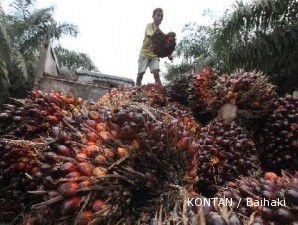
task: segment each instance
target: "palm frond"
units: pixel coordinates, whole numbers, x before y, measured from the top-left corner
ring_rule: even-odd
[[[79,69],[93,70],[97,70],[97,68],[94,64],[93,62],[87,54],[81,53],[80,53],[66,49],[60,46],[59,46],[55,48],[55,52],[57,56],[59,63],[61,66],[62,67],[66,67],[72,71],[75,71]]]
[[[13,61],[14,65],[17,67],[19,74],[13,74],[26,82],[28,78],[28,75],[27,62],[24,57],[21,53],[21,52],[16,49],[13,49],[12,53],[13,59]]]
[[[4,61],[7,67],[8,66],[10,65],[10,58],[11,60],[10,51],[11,51],[10,47],[10,43],[9,36],[8,36],[6,31],[5,16],[4,12],[1,6],[0,7],[0,59]]]

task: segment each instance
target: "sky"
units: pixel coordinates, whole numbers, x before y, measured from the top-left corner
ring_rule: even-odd
[[[172,31],[176,33],[178,41],[183,37],[182,29],[184,25],[190,22],[195,22],[199,24],[206,25],[211,24],[214,20],[206,16],[203,16],[203,12],[208,9],[217,17],[221,16],[227,8],[231,7],[235,0],[124,0],[40,0],[36,0],[37,8],[53,5],[55,8],[55,19],[59,22],[68,22],[77,25],[79,29],[79,35],[75,38],[66,37],[61,39],[60,43],[63,47],[88,54],[100,71],[105,74],[125,77],[135,80],[137,72],[138,58],[144,35],[145,26],[152,21],[152,12],[155,8],[159,7],[163,8],[164,14],[164,18],[160,26],[161,30],[166,33]],[[154,82],[153,76],[148,70],[144,76],[143,84]],[[162,59],[160,62],[162,72],[166,72],[164,64],[167,59]]]

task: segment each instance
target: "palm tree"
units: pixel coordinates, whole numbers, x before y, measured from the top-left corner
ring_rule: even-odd
[[[66,35],[76,37],[78,33],[78,29],[75,25],[68,23],[58,23],[53,17],[54,8],[50,7],[39,9],[34,8],[35,0],[15,0],[9,5],[12,9],[9,14],[5,14],[1,7],[0,22],[0,89],[0,105],[9,94],[16,97],[22,97],[26,95],[27,91],[32,88],[39,52],[44,35],[47,34],[55,41]],[[75,67],[89,69],[96,69],[89,57],[85,54],[69,51],[60,47],[59,58],[64,59],[62,63],[67,61],[72,70]],[[77,55],[76,61],[68,60],[68,57],[73,57],[76,53]]]
[[[218,61],[214,53],[212,48],[213,38],[213,27],[209,26],[202,26],[195,23],[190,23],[185,25],[182,31],[185,34],[181,41],[177,44],[176,51],[176,55],[182,59],[182,62],[178,64],[174,64],[166,63],[167,71],[165,75],[165,79],[170,81],[183,74],[189,71],[197,71],[207,66],[218,67]]]
[[[66,49],[60,46],[56,46],[58,47],[55,47],[55,52],[59,62],[59,65],[62,67],[66,67],[71,71],[73,72],[79,69],[91,70],[95,70],[95,71],[99,70],[97,68],[87,54],[81,53],[80,53]]]
[[[297,63],[298,59],[298,2],[295,0],[257,0],[252,3],[246,4],[239,2],[235,5],[233,11],[228,11],[222,19],[218,21],[215,27],[217,34],[213,48],[218,57],[224,61],[225,71],[231,71],[240,67],[249,70],[256,69],[261,70],[271,76],[272,80],[279,88],[279,93],[292,92],[298,85],[298,67]]]
[[[35,65],[36,65],[41,44],[45,33],[49,34],[53,40],[57,40],[66,34],[74,37],[78,34],[78,30],[75,25],[67,23],[57,23],[53,17],[54,8],[50,7],[41,9],[35,9],[34,6],[35,0],[14,0],[11,4],[12,9],[11,13],[6,15],[6,26],[7,34],[11,40],[11,47],[19,51],[13,51],[21,66],[17,70],[21,69],[24,76],[20,76],[20,71],[13,70],[10,75],[11,89],[11,94],[18,97],[23,97],[28,89],[32,88],[35,72]]]
[[[1,6],[0,7],[0,106],[9,95],[9,92],[12,86],[9,84],[17,85],[16,77],[19,77],[19,80],[27,79],[28,75],[27,73],[26,64],[22,55],[18,50],[11,45],[11,41],[7,33],[5,15]],[[17,73],[17,76],[13,75]]]

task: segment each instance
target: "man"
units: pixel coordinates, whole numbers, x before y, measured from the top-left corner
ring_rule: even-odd
[[[153,17],[153,23],[149,23],[146,27],[145,31],[145,35],[138,62],[138,73],[136,83],[136,85],[141,85],[144,73],[145,73],[147,68],[149,67],[151,73],[154,75],[155,83],[161,85],[160,77],[159,72],[160,71],[159,66],[159,59],[153,52],[151,47],[150,38],[159,27],[163,19],[163,11],[161,8],[158,8],[154,9],[152,17]]]

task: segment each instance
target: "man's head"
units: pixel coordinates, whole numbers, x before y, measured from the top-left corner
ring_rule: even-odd
[[[154,23],[155,25],[159,26],[161,23],[163,19],[163,10],[161,8],[157,8],[155,9],[154,9],[152,17],[153,17]]]

